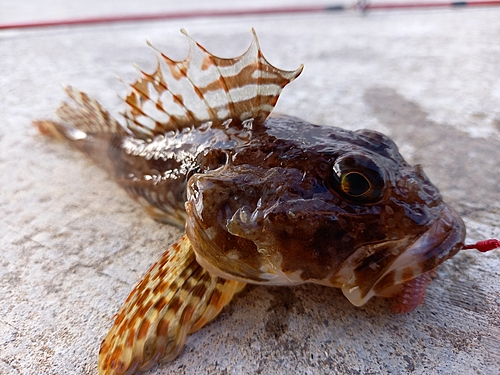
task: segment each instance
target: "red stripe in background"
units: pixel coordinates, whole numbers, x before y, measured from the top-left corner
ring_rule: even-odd
[[[489,0],[485,1],[479,1],[467,2],[463,1],[453,2],[403,3],[392,3],[370,4],[361,2],[351,6],[336,5],[328,6],[306,6],[251,9],[233,10],[206,10],[151,14],[116,16],[93,17],[78,19],[72,19],[48,21],[30,22],[25,22],[9,24],[0,24],[0,30],[7,29],[15,29],[79,25],[106,24],[124,22],[133,22],[176,19],[186,18],[209,17],[239,16],[296,13],[301,13],[331,11],[341,11],[351,9],[359,9],[360,11],[379,10],[402,9],[429,8],[460,7],[491,6],[500,6],[500,0]]]

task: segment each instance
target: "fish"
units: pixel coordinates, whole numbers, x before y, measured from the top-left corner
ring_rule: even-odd
[[[158,50],[157,68],[151,73],[141,71],[125,98],[124,124],[118,121],[92,97],[70,86],[64,88],[71,102],[63,102],[56,112],[58,120],[38,120],[33,123],[42,134],[62,140],[88,156],[103,169],[156,220],[186,229],[184,235],[155,262],[135,287],[117,314],[110,330],[102,342],[98,362],[99,374],[130,374],[148,369],[160,362],[173,361],[181,352],[187,336],[212,321],[246,284],[290,286],[311,283],[340,288],[352,305],[361,306],[374,297],[390,297],[392,311],[398,313],[411,312],[423,303],[427,286],[436,267],[463,249],[490,250],[500,245],[500,241],[493,239],[465,246],[466,227],[459,214],[444,201],[436,186],[429,181],[420,165],[408,165],[389,136],[367,129],[352,131],[326,125],[316,125],[292,116],[272,113],[283,88],[301,74],[304,66],[290,72],[276,68],[263,57],[256,34],[252,28],[253,40],[247,52],[235,58],[220,58],[210,53],[184,31],[190,46],[188,58],[177,62]]]

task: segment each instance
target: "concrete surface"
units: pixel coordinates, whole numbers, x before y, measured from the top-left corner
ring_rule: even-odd
[[[175,58],[184,58],[188,45],[178,30],[182,26],[211,51],[227,57],[242,53],[251,41],[250,26],[256,27],[265,56],[278,67],[292,69],[304,62],[304,74],[283,92],[277,110],[315,122],[351,128],[367,127],[386,132],[400,145],[403,154],[412,162],[422,163],[427,174],[464,218],[469,229],[468,241],[500,236],[500,8],[458,10],[379,12],[361,18],[353,13],[223,18],[0,32],[0,317],[0,374],[96,374],[98,346],[111,324],[111,319],[137,281],[164,249],[181,235],[181,230],[154,222],[93,164],[65,145],[41,137],[30,125],[31,120],[50,117],[64,96],[59,83],[74,85],[96,97],[115,114],[122,108],[116,92],[123,96],[127,88],[114,77],[130,81],[136,76],[132,63],[152,69],[155,55],[145,44],[146,38]],[[188,338],[185,350],[175,362],[155,367],[146,374],[500,374],[500,251],[488,253],[464,252],[440,267],[435,281],[431,284],[425,304],[409,315],[390,315],[386,301],[377,298],[362,308],[351,306],[338,290],[310,285],[291,288],[248,287],[213,323]],[[40,19],[82,15],[76,2],[51,1],[51,7],[37,8],[29,1],[3,1],[0,7],[0,22],[33,17]],[[113,2],[87,2],[96,14],[118,10],[146,12],[137,2]],[[228,1],[211,4],[227,7]]]

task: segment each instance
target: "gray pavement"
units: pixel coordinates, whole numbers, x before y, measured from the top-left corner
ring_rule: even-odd
[[[362,18],[353,13],[285,15],[198,19],[0,32],[0,328],[0,374],[96,374],[97,355],[102,338],[112,323],[111,319],[138,280],[165,248],[181,235],[181,230],[154,222],[91,162],[65,145],[41,137],[30,124],[33,119],[48,118],[64,96],[59,84],[70,84],[94,96],[115,115],[123,108],[116,94],[124,95],[127,89],[115,76],[131,82],[136,75],[132,62],[151,70],[155,63],[154,52],[146,46],[145,38],[177,60],[186,56],[188,44],[178,30],[182,27],[214,54],[231,57],[244,52],[252,38],[248,28],[256,27],[264,54],[273,65],[292,70],[302,63],[306,66],[300,78],[284,90],[276,110],[310,121],[353,129],[367,127],[390,134],[410,162],[422,164],[428,176],[440,188],[445,198],[462,214],[469,230],[468,242],[500,236],[500,8],[452,10],[376,12]],[[337,289],[308,285],[291,288],[249,287],[212,323],[188,338],[185,350],[176,361],[155,367],[146,374],[500,374],[500,250],[485,254],[464,251],[440,267],[423,306],[407,315],[392,315],[385,300],[377,298],[361,308],[352,307]],[[29,1],[0,3],[0,22],[82,16],[80,3],[53,1],[43,8]],[[91,2],[88,15],[149,11],[136,1],[119,2]],[[150,11],[180,9],[154,1]],[[231,1],[209,3],[228,8]]]

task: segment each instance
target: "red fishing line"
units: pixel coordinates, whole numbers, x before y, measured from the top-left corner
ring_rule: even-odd
[[[499,248],[500,248],[500,240],[496,239],[485,239],[487,240],[478,241],[477,243],[463,246],[462,250],[475,249],[481,252],[485,252]]]
[[[365,0],[359,0],[356,4],[350,5],[341,5],[343,4],[329,5],[279,7],[219,10],[198,10],[178,12],[147,14],[140,14],[94,17],[75,19],[66,19],[47,21],[37,21],[23,22],[8,24],[0,24],[0,30],[4,29],[66,26],[73,25],[106,24],[122,22],[135,22],[187,18],[210,17],[241,16],[275,14],[300,13],[355,10],[361,13],[365,13],[372,10],[389,10],[402,9],[460,7],[475,7],[500,6],[500,0],[469,1],[443,2],[433,2],[421,3],[417,2],[399,3],[388,3],[370,4]]]

